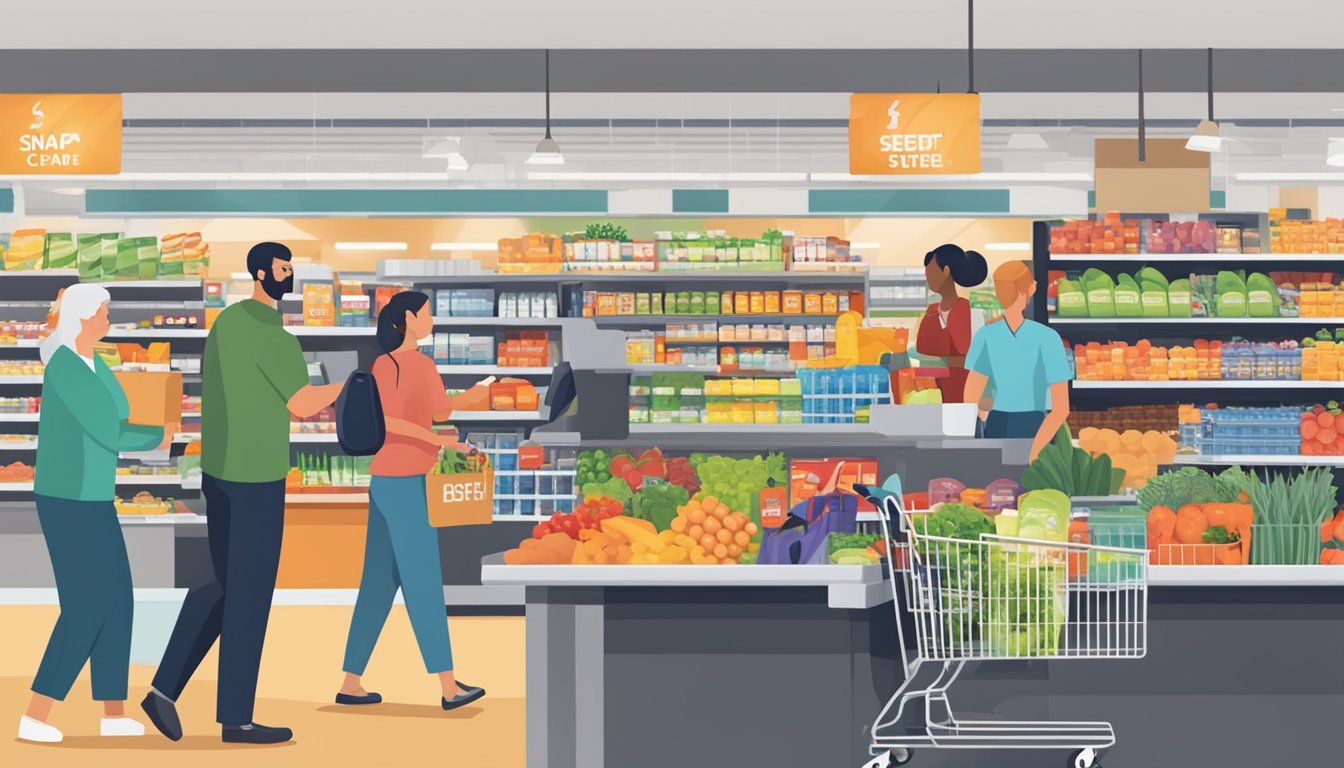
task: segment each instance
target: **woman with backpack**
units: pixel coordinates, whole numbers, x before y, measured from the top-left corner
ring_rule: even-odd
[[[342,705],[379,704],[381,695],[364,690],[360,681],[399,587],[427,670],[440,678],[443,710],[455,709],[484,697],[484,689],[459,682],[455,677],[444,603],[438,531],[429,525],[425,476],[435,465],[440,448],[468,452],[472,449],[453,437],[432,431],[434,421],[447,421],[454,408],[454,398],[447,395],[435,362],[419,350],[420,340],[432,335],[434,322],[427,295],[407,290],[394,296],[378,314],[377,339],[383,352],[371,366],[385,420],[386,439],[372,460],[367,536],[363,572],[351,622],[343,668],[346,675],[335,702]]]

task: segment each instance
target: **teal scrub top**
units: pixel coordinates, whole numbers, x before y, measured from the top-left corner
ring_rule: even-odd
[[[1040,323],[1027,319],[1014,333],[1004,318],[983,327],[973,337],[966,360],[966,367],[987,377],[994,389],[994,410],[1013,413],[1047,411],[1049,402],[1049,388],[1053,384],[1073,379],[1061,337],[1057,332]]]

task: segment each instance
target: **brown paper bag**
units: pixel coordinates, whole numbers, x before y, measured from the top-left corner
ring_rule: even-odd
[[[426,475],[426,488],[429,522],[432,527],[446,527],[489,524],[493,521],[494,471],[490,467],[478,472],[445,475],[433,474]]]
[[[121,372],[114,372],[130,404],[128,423],[136,425],[159,426],[181,422],[183,387],[181,373],[165,372]]]

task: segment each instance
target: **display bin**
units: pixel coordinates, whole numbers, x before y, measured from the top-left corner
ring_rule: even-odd
[[[1135,505],[1089,505],[1075,509],[1086,508],[1089,513],[1089,543],[1107,547],[1131,549],[1147,549],[1146,514]],[[1142,563],[1136,558],[1103,551],[1091,551],[1088,555],[1087,571],[1088,579],[1105,583],[1129,582],[1142,577]]]

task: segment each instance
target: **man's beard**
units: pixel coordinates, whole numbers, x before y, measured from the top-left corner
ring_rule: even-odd
[[[283,281],[277,281],[269,274],[265,274],[261,281],[263,290],[269,297],[278,302],[286,295],[292,293],[294,282],[294,278],[292,274]]]

